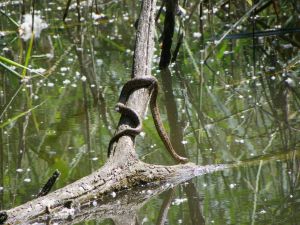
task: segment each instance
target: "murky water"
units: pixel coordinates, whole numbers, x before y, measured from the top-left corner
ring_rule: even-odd
[[[240,167],[199,177],[174,189],[173,193],[164,193],[152,199],[138,211],[137,224],[161,224],[160,213],[167,208],[167,224],[300,224],[299,152],[300,130],[300,65],[300,6],[297,0],[281,1],[191,1],[180,5],[186,10],[177,19],[177,27],[174,39],[174,49],[184,30],[184,36],[176,61],[171,67],[171,73],[163,73],[158,70],[163,13],[157,22],[156,49],[153,61],[153,74],[159,79],[161,88],[159,98],[161,111],[165,125],[169,127],[172,142],[179,153],[187,156],[192,161],[201,165],[232,162],[240,162]],[[0,16],[0,48],[1,52],[0,79],[0,209],[11,208],[34,198],[43,184],[57,168],[62,174],[55,188],[59,188],[86,175],[99,168],[105,163],[108,143],[115,129],[119,116],[114,110],[121,87],[130,77],[135,34],[134,24],[141,8],[133,1],[111,1],[86,4],[82,0],[79,19],[75,1],[71,1],[71,7],[65,25],[62,20],[66,3],[58,1],[39,1],[35,6],[35,12],[43,21],[40,37],[33,42],[31,56],[26,58],[30,44],[30,38],[25,41],[19,37],[18,27],[12,20],[20,24],[22,12],[30,13],[30,5],[21,6],[18,1],[1,1],[0,6],[3,12]],[[150,113],[144,122],[144,132],[137,139],[137,151],[144,161],[159,164],[172,164],[171,160],[157,134]],[[108,219],[97,219],[86,224],[114,224]],[[26,70],[10,63],[9,59],[31,69]],[[162,204],[170,200],[169,208]]]

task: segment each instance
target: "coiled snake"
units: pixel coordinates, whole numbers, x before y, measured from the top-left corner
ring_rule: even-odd
[[[119,99],[119,101],[116,106],[116,110],[122,114],[130,118],[134,123],[135,127],[126,128],[120,131],[113,136],[109,143],[108,150],[108,156],[110,156],[112,148],[113,143],[117,141],[121,136],[128,135],[134,137],[139,134],[142,130],[142,121],[140,117],[137,112],[130,108],[125,105],[127,100],[129,96],[134,90],[142,88],[149,88],[150,92],[150,107],[156,129],[165,146],[171,155],[177,162],[184,163],[188,162],[187,158],[180,156],[176,153],[173,147],[161,121],[160,115],[156,101],[158,93],[158,82],[156,78],[152,76],[148,76],[146,77],[138,78],[134,78],[127,82],[122,89]]]

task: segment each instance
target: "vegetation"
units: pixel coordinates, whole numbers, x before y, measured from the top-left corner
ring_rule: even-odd
[[[155,224],[158,220],[157,213],[166,198],[171,199],[168,220],[170,224],[195,224],[192,216],[197,215],[199,224],[297,224],[299,207],[299,112],[300,33],[299,6],[296,0],[286,1],[180,1],[181,14],[177,15],[172,50],[174,57],[177,45],[179,49],[177,57],[170,66],[171,74],[162,73],[159,69],[162,37],[164,26],[165,10],[161,11],[156,22],[155,50],[152,74],[161,81],[160,110],[163,115],[164,124],[169,127],[171,138],[177,151],[186,154],[191,161],[201,165],[235,162],[239,162],[241,167],[202,176],[176,188],[173,194],[165,193],[152,199],[140,210],[138,219],[145,224]],[[23,5],[10,1],[0,3],[0,47],[0,205],[1,209],[11,208],[34,198],[50,175],[57,169],[62,173],[56,188],[62,187],[100,168],[106,162],[107,146],[116,127],[119,116],[113,111],[123,84],[130,79],[136,30],[134,26],[139,14],[140,4],[135,1],[94,1],[90,6],[83,0],[78,8],[72,0],[65,23],[62,20],[65,8],[65,1],[35,1],[34,9],[49,26],[40,32],[40,38],[32,36],[26,41],[20,37],[21,13],[32,13],[31,5]],[[171,160],[157,134],[150,115],[143,122],[144,133],[137,138],[136,147],[142,160],[150,163],[161,164],[172,164]],[[196,213],[191,210],[192,199],[196,199],[202,208]],[[99,222],[90,220],[89,224],[108,224],[109,220]]]

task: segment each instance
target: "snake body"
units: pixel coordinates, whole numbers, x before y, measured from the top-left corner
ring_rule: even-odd
[[[139,117],[137,112],[136,112],[132,109],[128,107],[124,104],[120,102],[118,102],[116,106],[116,110],[123,115],[127,116],[137,125],[134,127],[129,127],[120,131],[114,135],[111,139],[109,143],[108,150],[108,157],[110,156],[112,148],[113,143],[115,142],[121,137],[125,135],[128,135],[134,137],[139,134],[142,130],[142,125],[140,117]]]
[[[129,135],[134,137],[140,133],[142,129],[142,122],[137,112],[130,108],[125,105],[127,100],[129,96],[134,90],[142,88],[149,88],[151,97],[150,98],[150,107],[151,111],[154,121],[154,123],[159,135],[170,154],[176,161],[181,163],[185,163],[189,160],[184,157],[178,155],[175,151],[167,134],[161,121],[159,110],[157,104],[158,86],[158,82],[156,78],[152,76],[145,77],[139,78],[134,78],[129,81],[123,86],[119,99],[119,101],[116,106],[117,110],[122,114],[132,119],[136,126],[136,127],[132,128],[132,127],[124,129],[114,135],[109,144],[108,152],[108,156],[110,155],[112,146],[114,142],[118,140],[121,136],[125,135]]]

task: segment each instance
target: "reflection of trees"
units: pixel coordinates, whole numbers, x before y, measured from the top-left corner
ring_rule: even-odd
[[[191,102],[185,111],[186,116],[190,110],[194,116],[197,111],[201,88],[204,94],[200,114],[205,115],[204,125],[193,126],[206,132],[205,127],[209,128],[206,140],[213,136],[212,147],[219,152],[212,152],[209,157],[216,153],[216,160],[220,157],[230,160],[255,159],[260,158],[266,160],[263,156],[274,157],[279,163],[263,164],[263,170],[259,174],[257,165],[237,171],[233,170],[232,178],[224,175],[221,183],[226,185],[224,195],[230,193],[236,182],[242,180],[239,184],[241,190],[251,190],[257,197],[254,210],[258,217],[263,218],[259,214],[262,209],[277,208],[270,206],[283,196],[276,211],[276,218],[272,221],[279,221],[281,213],[295,222],[291,224],[297,224],[295,220],[288,215],[288,208],[295,214],[297,207],[294,199],[299,188],[299,161],[297,152],[299,143],[299,81],[298,74],[299,70],[294,62],[299,61],[299,34],[294,24],[299,24],[296,15],[297,7],[291,7],[295,1],[284,4],[279,1],[266,1],[254,10],[247,20],[250,23],[243,23],[243,31],[233,31],[215,50],[215,54],[225,49],[228,53],[222,56],[208,55],[204,67],[205,84],[201,86],[195,77],[194,73],[187,78],[181,79],[184,83]],[[217,26],[220,20],[226,20],[228,24],[232,24],[247,13],[248,3],[240,1],[218,1],[228,3],[229,7],[219,10],[214,14],[208,11],[208,16],[213,19],[215,24],[210,23],[205,34],[217,27],[218,34],[226,33],[229,27]],[[184,64],[191,66],[192,57],[183,56],[178,60],[182,69],[181,74],[191,74],[191,70],[184,70]],[[228,208],[220,206],[220,210],[213,215],[220,213],[220,218],[224,217],[222,210],[229,212]],[[238,209],[239,202],[232,202],[232,210]],[[274,24],[281,24],[287,28],[274,29]],[[285,152],[283,158],[277,157],[275,152]],[[201,147],[207,149],[209,145],[205,139]],[[193,57],[199,59],[201,55],[195,51]],[[256,222],[267,223],[271,220],[263,220],[257,219]],[[272,19],[266,19],[272,12],[276,14]],[[203,6],[212,10],[214,4]],[[199,135],[195,135],[194,143],[198,142]],[[214,192],[216,199],[219,191],[217,188]],[[190,84],[190,79],[198,84]],[[200,120],[193,120],[194,125]],[[288,11],[294,13],[284,15]],[[235,144],[235,140],[243,142]],[[239,217],[234,215],[233,221]],[[191,43],[194,39],[187,38]],[[264,217],[270,218],[271,213]],[[201,44],[202,40],[194,42]],[[183,51],[188,52],[183,45]],[[206,89],[209,84],[212,89]],[[238,200],[232,194],[232,199]],[[222,202],[222,196],[217,201]],[[215,39],[213,33],[210,38]],[[208,183],[215,183],[213,179]],[[192,42],[188,47],[194,46]],[[272,187],[276,186],[274,193]],[[204,22],[200,20],[199,25]],[[207,40],[207,45],[211,44]],[[269,199],[264,202],[264,198]],[[206,156],[201,155],[202,159]]]
[[[299,82],[295,75],[294,62],[298,59],[295,49],[285,50],[285,46],[293,46],[297,47],[300,44],[295,42],[298,35],[296,29],[275,29],[274,33],[267,32],[247,33],[235,31],[231,34],[226,36],[227,41],[220,43],[220,48],[227,46],[228,51],[228,55],[222,57],[220,61],[209,61],[215,59],[212,55],[208,55],[205,64],[204,72],[205,84],[202,89],[205,96],[210,97],[203,102],[202,107],[202,113],[208,117],[214,118],[213,121],[206,120],[201,129],[206,131],[205,125],[210,125],[214,126],[223,122],[228,121],[231,130],[233,135],[251,144],[248,140],[254,138],[253,131],[253,126],[259,128],[259,134],[255,137],[272,137],[277,134],[280,134],[283,145],[287,148],[292,147],[296,140],[297,127],[296,118],[299,113],[295,110],[299,105],[299,94],[297,90],[293,85]],[[259,5],[252,11],[251,15],[248,19],[248,23],[242,25],[254,32],[267,29],[271,29],[274,24],[264,17],[272,10],[278,9],[278,2],[267,1]],[[225,2],[228,6],[222,10],[218,10],[215,14],[214,21],[223,20],[235,21],[247,13],[247,2],[234,1],[236,2]],[[282,14],[284,9],[280,9],[280,12],[276,11],[276,21],[284,22]],[[196,91],[192,92],[188,91],[189,99],[200,99]],[[247,43],[241,50],[237,49],[244,45],[238,45],[236,39],[241,43],[243,38],[248,38]],[[217,115],[205,105],[213,106],[216,112],[221,112],[224,116]],[[240,60],[244,60],[253,67],[242,67]],[[295,13],[287,16],[292,21],[296,20]],[[211,85],[215,90],[205,90],[205,85]],[[221,33],[225,33],[228,31],[223,27],[219,27]],[[230,100],[221,97],[220,92],[225,96],[231,96]],[[287,4],[285,9],[289,8],[293,11],[292,4]],[[237,7],[239,9],[235,15],[231,14]],[[218,134],[212,128],[209,133]],[[250,92],[252,96],[252,100],[247,98]],[[255,19],[251,18],[255,16],[262,16]],[[212,9],[212,6],[206,5],[207,8]],[[272,71],[268,71],[268,67],[273,68]],[[265,138],[267,146],[269,139]],[[243,100],[239,100],[237,96],[240,96]],[[187,90],[191,89],[189,83]],[[226,89],[219,92],[220,88]],[[210,16],[212,12],[207,12]],[[221,85],[229,86],[225,88]],[[198,109],[194,105],[193,109]],[[238,118],[242,114],[242,119]],[[249,152],[254,151],[249,148]],[[282,73],[285,78],[281,77]],[[240,156],[233,156],[237,158]]]
[[[184,146],[183,141],[184,134],[183,133],[183,123],[180,121],[179,116],[178,107],[176,103],[174,94],[173,93],[171,72],[168,68],[161,71],[162,87],[165,97],[165,101],[167,113],[168,120],[170,129],[170,137],[173,145],[177,152],[181,155],[185,157],[188,155]],[[188,184],[183,186],[183,189],[188,199],[189,210],[190,214],[191,224],[195,224],[204,225],[204,219],[202,215],[199,195],[192,181],[191,180]],[[165,197],[168,198],[168,196]]]
[[[163,203],[162,203],[157,220],[156,225],[162,225],[166,223],[168,212],[171,205],[175,190],[173,189],[171,189],[167,191],[164,197]]]
[[[85,133],[85,141],[87,145],[88,156],[88,161],[91,169],[91,157],[92,159],[91,150],[91,139],[90,135],[91,131],[90,126],[90,119],[89,110],[88,95],[87,91],[89,90],[93,99],[94,105],[96,105],[101,118],[107,131],[111,134],[110,124],[115,125],[115,122],[111,119],[110,121],[108,117],[106,99],[105,101],[104,95],[99,85],[99,80],[97,83],[97,74],[95,68],[95,63],[94,50],[91,43],[91,37],[88,37],[86,33],[86,29],[79,24],[76,27],[76,32],[72,33],[70,29],[67,29],[69,35],[70,42],[73,42],[74,46],[74,50],[78,59],[81,79],[86,79],[86,81],[82,82],[82,90],[84,105]],[[89,54],[83,46],[87,46],[86,39],[90,41],[91,53]]]
[[[76,26],[77,32],[72,33],[70,28],[67,29],[69,36],[70,42],[74,42],[74,50],[78,58],[79,66],[81,73],[81,77],[85,76],[87,79],[87,84],[83,82],[84,95],[86,95],[86,88],[88,87],[91,94],[93,98],[94,103],[97,107],[99,111],[101,119],[102,118],[106,128],[110,132],[109,126],[115,126],[115,122],[111,119],[108,118],[107,106],[103,91],[99,86],[100,81],[96,77],[101,75],[96,71],[95,64],[96,59],[94,55],[94,50],[92,40],[88,32],[87,34],[87,29],[83,27],[80,24]],[[89,54],[86,48],[86,46],[90,50]]]

